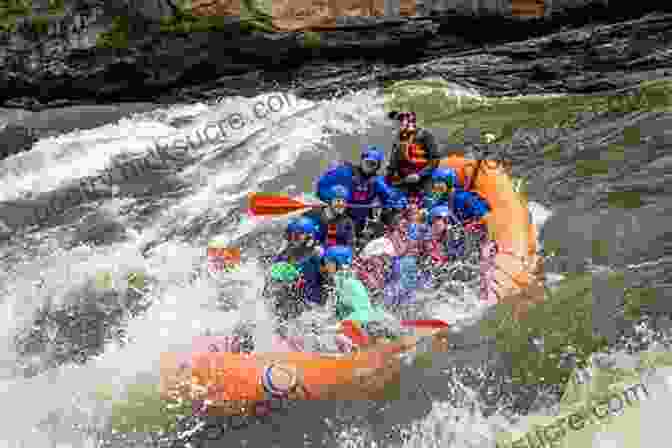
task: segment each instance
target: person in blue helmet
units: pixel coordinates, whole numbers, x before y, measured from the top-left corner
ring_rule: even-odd
[[[384,210],[381,216],[383,223],[389,223],[392,213],[407,206],[407,202],[404,194],[386,183],[384,176],[378,175],[385,157],[383,151],[375,146],[369,146],[361,153],[361,164],[352,168],[353,174],[352,178],[353,186],[350,213],[355,223],[357,235],[361,235],[365,227],[368,218],[372,218],[372,205],[376,203]]]
[[[431,177],[431,193],[425,196],[422,204],[427,211],[440,205],[445,205],[449,207],[454,214],[462,223],[466,223],[470,221],[478,221],[491,210],[489,204],[475,192],[465,191],[459,183],[456,173],[452,168],[438,168],[433,170]]]
[[[324,191],[319,191],[319,198],[328,204],[321,209],[312,210],[303,215],[314,219],[319,225],[320,234],[319,239],[323,249],[325,250],[332,246],[339,245],[354,247],[355,241],[355,226],[353,220],[347,213],[347,207],[351,196],[349,190],[342,185],[332,185]]]
[[[303,216],[288,222],[286,237],[287,243],[285,248],[273,258],[272,279],[295,283],[299,296],[309,303],[321,304],[322,300],[320,288],[321,282],[319,246],[319,238],[320,234],[318,224],[309,217]],[[276,269],[283,264],[289,264],[295,268],[292,274],[283,274],[282,269]]]
[[[361,153],[361,163],[357,165],[351,162],[339,161],[332,163],[330,169],[319,178],[317,184],[317,193],[321,200],[326,201],[326,192],[333,184],[341,184],[350,190],[351,194],[348,212],[354,221],[357,238],[361,237],[367,225],[367,220],[373,217],[373,210],[377,208],[382,209],[380,224],[388,224],[394,214],[408,205],[403,193],[399,190],[390,186],[383,176],[378,175],[385,157],[384,152],[378,147],[368,144]],[[383,231],[382,227],[374,228],[370,225],[376,220],[370,220],[368,230],[375,234],[377,229]]]
[[[354,321],[365,325],[371,322],[383,320],[383,312],[372,305],[366,288],[352,271],[353,253],[350,247],[337,245],[328,248],[322,259],[322,270],[326,284],[331,285],[334,289],[334,296],[327,304],[333,306],[336,316],[340,320]]]

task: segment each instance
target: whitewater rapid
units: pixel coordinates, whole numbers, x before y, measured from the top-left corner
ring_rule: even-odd
[[[101,179],[95,189],[106,183],[112,194],[66,207],[64,215],[37,225],[15,226],[0,250],[2,300],[0,309],[0,447],[96,447],[92,431],[103,429],[110,410],[91,395],[106,385],[119,397],[129,383],[157,381],[159,355],[162,351],[187,349],[192,339],[207,330],[230,331],[240,320],[257,321],[259,347],[270,340],[271,317],[258,299],[264,272],[249,256],[230,284],[218,283],[206,275],[206,249],[208,240],[245,241],[245,235],[283,224],[282,218],[271,225],[248,220],[240,208],[249,192],[294,186],[308,192],[314,177],[329,161],[357,154],[352,145],[365,143],[390,144],[382,94],[365,90],[339,99],[312,102],[287,94],[273,93],[252,98],[227,98],[213,104],[178,105],[132,116],[91,130],[73,132],[40,140],[32,150],[0,161],[0,204],[21,201],[30,209],[36,197],[48,197],[87,177]],[[126,330],[123,337],[96,336],[101,351],[82,363],[49,361],[58,358],[60,322],[50,321],[42,351],[29,355],[18,353],[16,342],[33,326],[37,311],[76,310],[107,301],[112,293],[111,307],[120,310],[115,323]],[[234,113],[247,117],[249,122],[220,140],[203,139],[189,147],[176,170],[161,166],[148,175],[142,172],[121,177],[108,174],[121,161],[155,158],[156,141],[165,147],[203,135],[208,126],[228,120]],[[445,404],[435,402],[435,409],[416,425],[441,427],[443,431],[456,432],[450,416],[463,415],[462,440],[453,446],[480,446],[495,426],[505,424],[501,416],[479,417],[471,407],[448,409]],[[141,271],[148,279],[144,311],[138,312],[123,299],[129,295],[127,274]],[[452,321],[474,312],[475,295],[469,298],[444,303],[439,311]],[[365,446],[359,427],[342,428],[342,446]],[[262,118],[254,115],[256,104],[266,104],[272,96],[285,99],[282,107]],[[239,299],[237,310],[223,311],[218,303],[224,291],[234,288]],[[111,273],[111,283],[101,287],[97,282],[102,271]],[[543,222],[550,212],[536,204],[535,218]],[[474,94],[456,85],[455,94]],[[436,442],[446,439],[438,429]]]

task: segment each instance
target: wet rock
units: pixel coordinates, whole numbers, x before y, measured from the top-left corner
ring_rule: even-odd
[[[0,103],[36,110],[54,106],[149,99],[167,103],[202,100],[224,95],[250,96],[280,88],[295,88],[304,96],[317,99],[343,91],[344,84],[354,89],[377,87],[386,80],[415,79],[432,75],[470,84],[488,94],[538,93],[566,91],[587,92],[632,85],[651,77],[650,71],[669,66],[666,46],[670,39],[670,17],[660,15],[609,26],[598,25],[638,16],[660,4],[643,2],[625,9],[595,4],[574,11],[562,9],[542,19],[524,20],[499,16],[483,11],[443,12],[426,17],[348,17],[320,30],[317,42],[309,43],[314,35],[295,32],[248,32],[241,29],[240,18],[230,14],[234,3],[214,1],[194,2],[196,13],[222,17],[222,28],[217,32],[159,33],[157,19],[175,14],[173,0],[129,1],[105,2],[103,6],[85,2],[67,2],[65,10],[49,23],[45,32],[35,33],[26,18],[17,32],[0,36],[0,64],[5,68],[0,75]],[[96,47],[97,34],[110,28],[111,17],[128,16],[129,40],[119,48]],[[594,21],[592,25],[551,35],[563,26],[581,26]],[[647,70],[632,73],[631,64]],[[361,8],[353,3],[338,8]]]
[[[19,125],[10,124],[0,131],[0,160],[4,159],[18,153],[29,150],[33,147],[32,146],[38,139],[35,133],[32,129]]]

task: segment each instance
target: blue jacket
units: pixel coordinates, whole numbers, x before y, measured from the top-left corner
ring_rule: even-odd
[[[312,252],[312,248],[305,251],[306,255],[300,256],[295,259],[287,252],[282,253],[273,258],[273,263],[286,262],[293,263],[301,273],[303,281],[303,295],[306,301],[318,304],[322,304],[321,287],[322,278],[320,270],[321,258]]]
[[[438,199],[434,199],[431,195],[426,195],[424,199],[424,207],[428,210],[439,205],[447,205],[453,210],[458,219],[465,221],[474,219],[477,220],[481,218],[491,210],[487,202],[476,193],[460,189],[456,189],[451,193]]]
[[[328,247],[332,245],[341,245],[354,247],[355,239],[355,229],[353,220],[345,214],[328,220],[323,211],[316,209],[308,212],[304,215],[312,218],[319,223],[320,229],[320,233],[318,239],[320,243],[323,247]],[[336,230],[335,241],[331,240],[329,236],[329,227],[335,224]]]
[[[354,220],[361,224],[369,214],[370,206],[378,201],[382,208],[405,208],[407,204],[406,198],[402,192],[388,185],[383,176],[368,176],[357,166],[349,162],[339,162],[322,175],[318,180],[316,189],[321,200],[325,200],[320,193],[330,186],[338,184],[343,185],[351,192],[348,201],[351,206],[349,213]]]

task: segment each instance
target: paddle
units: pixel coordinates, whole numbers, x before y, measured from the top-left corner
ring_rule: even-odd
[[[291,198],[285,195],[268,193],[250,193],[248,197],[248,208],[251,215],[263,217],[264,216],[279,216],[286,215],[308,209],[325,207],[328,205],[316,198],[310,198],[306,196]],[[347,204],[348,208],[378,208],[381,204],[375,203],[373,204]]]
[[[284,195],[264,193],[251,193],[248,197],[250,214],[257,216],[279,216],[288,214],[305,209],[322,207],[326,205],[320,201],[315,203],[308,203],[305,198],[291,198]]]
[[[369,344],[369,338],[362,330],[358,323],[351,321],[342,321],[340,324],[341,332],[358,346],[364,346]],[[439,319],[425,319],[421,320],[402,320],[400,324],[404,327],[412,327],[421,330],[433,330],[429,333],[432,334],[439,330],[441,330],[449,327],[449,324]]]

